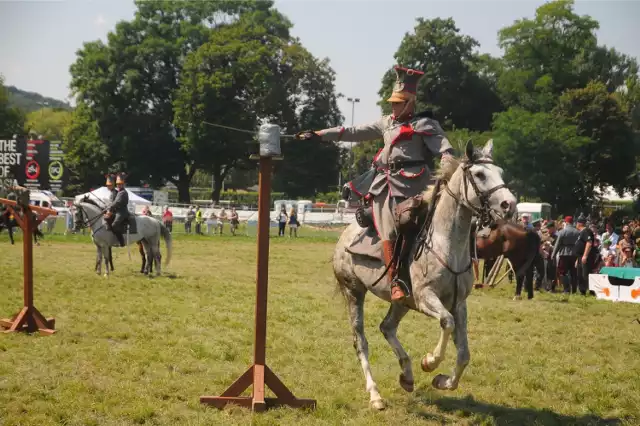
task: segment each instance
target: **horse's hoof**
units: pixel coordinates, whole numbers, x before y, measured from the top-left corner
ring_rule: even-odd
[[[432,372],[438,367],[436,366],[430,366],[429,363],[428,359],[429,357],[433,358],[433,355],[429,353],[429,354],[422,359],[421,363],[421,367],[424,372]]]
[[[371,401],[370,403],[371,407],[376,410],[378,410],[380,411],[385,409],[387,407],[382,399],[377,399],[379,400]]]
[[[413,392],[414,390],[414,382],[412,381],[406,380],[406,379],[403,373],[399,375],[399,382],[401,387],[407,392]]]
[[[432,381],[432,386],[437,389],[442,390],[453,390],[450,377],[447,375],[441,374],[437,374]]]

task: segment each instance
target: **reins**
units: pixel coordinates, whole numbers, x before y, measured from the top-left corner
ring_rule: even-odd
[[[488,226],[492,221],[492,211],[489,203],[489,199],[492,194],[498,190],[507,186],[503,184],[498,185],[485,192],[480,191],[470,171],[470,167],[475,164],[494,164],[489,160],[477,160],[475,161],[464,161],[462,166],[463,172],[464,199],[455,195],[449,186],[447,180],[438,180],[434,189],[432,198],[429,205],[429,210],[418,235],[417,246],[413,261],[417,261],[420,256],[425,252],[431,252],[439,263],[451,273],[455,278],[451,313],[455,316],[455,308],[457,304],[458,294],[458,280],[459,276],[469,271],[472,265],[472,259],[469,252],[469,264],[462,270],[458,271],[454,271],[448,263],[439,255],[433,250],[431,238],[434,230],[432,224],[435,208],[441,196],[440,186],[444,183],[444,189],[456,202],[456,204],[462,204],[478,216],[478,220],[481,226]],[[469,183],[480,200],[480,207],[477,207],[470,203],[467,196]]]

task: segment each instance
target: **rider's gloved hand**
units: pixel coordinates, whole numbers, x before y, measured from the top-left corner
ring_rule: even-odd
[[[299,140],[315,140],[320,141],[322,140],[320,135],[311,130],[305,130],[300,132],[295,135],[295,138]]]

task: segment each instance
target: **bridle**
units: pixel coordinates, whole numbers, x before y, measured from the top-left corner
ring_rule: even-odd
[[[83,227],[90,229],[92,229],[92,226],[104,216],[105,212],[104,210],[92,218],[89,218],[89,216],[82,206],[78,204],[74,204],[76,208],[80,213],[81,218],[83,219],[79,222],[80,226],[76,226],[79,230]],[[104,225],[102,225],[92,232],[92,235],[95,235],[98,231],[104,227]]]
[[[470,209],[478,219],[479,223],[483,228],[489,226],[499,219],[503,219],[502,215],[492,209],[489,202],[490,197],[497,191],[503,188],[507,188],[507,185],[504,183],[497,185],[486,191],[481,191],[472,175],[470,170],[473,165],[482,164],[494,164],[492,160],[483,159],[481,160],[463,160],[462,168],[463,170],[463,198],[456,196],[451,190],[445,181],[444,183],[446,192],[458,202]],[[473,205],[468,199],[468,187],[470,184],[480,201],[480,206]]]
[[[480,164],[494,164],[493,161],[485,159],[481,160],[477,160],[468,159],[462,161],[463,177],[463,188],[464,195],[461,197],[455,195],[450,189],[446,180],[441,180],[437,181],[426,218],[418,234],[417,247],[414,256],[414,261],[418,259],[424,252],[431,252],[438,262],[452,274],[455,278],[453,293],[452,315],[455,317],[455,309],[457,305],[458,291],[458,277],[471,269],[472,261],[470,253],[469,256],[469,263],[467,267],[459,271],[453,270],[449,264],[435,251],[431,245],[431,236],[433,232],[431,225],[437,201],[440,197],[439,186],[444,185],[446,192],[455,200],[457,204],[462,204],[478,216],[478,225],[484,227],[489,226],[497,220],[503,218],[500,214],[491,209],[489,202],[490,196],[498,190],[507,187],[504,183],[496,186],[486,191],[481,191],[471,173],[470,169],[473,165]],[[469,201],[467,193],[469,184],[473,188],[480,201],[480,206],[475,206]]]

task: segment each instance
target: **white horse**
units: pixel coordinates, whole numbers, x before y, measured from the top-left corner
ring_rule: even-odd
[[[109,276],[110,247],[120,247],[116,237],[104,222],[104,208],[85,196],[81,201],[74,204],[76,211],[75,216],[76,229],[86,226],[91,229],[93,240],[105,260],[106,271],[105,276]],[[147,254],[147,273],[151,261],[155,262],[157,275],[161,275],[161,264],[160,241],[163,237],[167,248],[167,255],[165,266],[169,265],[172,253],[172,241],[171,234],[163,223],[152,217],[135,215],[136,233],[125,235],[128,244],[135,242],[141,242]]]
[[[470,143],[467,144],[465,158],[443,160],[436,175],[443,183],[444,188],[437,195],[432,188],[424,194],[425,201],[438,196],[430,226],[424,226],[409,253],[408,267],[412,285],[411,295],[404,302],[391,303],[389,282],[386,276],[378,282],[379,277],[385,275],[385,264],[380,260],[367,256],[352,254],[347,250],[362,230],[355,222],[343,232],[335,249],[333,261],[334,272],[340,289],[347,301],[356,352],[364,373],[371,406],[376,409],[385,409],[385,403],[380,395],[370,369],[368,344],[364,332],[364,308],[365,296],[368,291],[391,304],[387,314],[380,326],[380,330],[392,348],[401,365],[400,384],[405,391],[413,392],[414,380],[410,359],[396,335],[399,323],[410,309],[440,320],[441,334],[435,350],[424,357],[421,364],[424,371],[433,372],[444,359],[447,344],[451,335],[457,348],[457,362],[452,376],[438,374],[431,383],[437,389],[453,390],[457,388],[460,378],[470,359],[467,337],[467,309],[466,300],[472,289],[473,277],[471,270],[470,235],[472,214],[487,218],[490,214],[511,215],[515,210],[516,198],[504,185],[501,169],[492,163],[492,142],[488,141],[482,151],[475,151]]]

